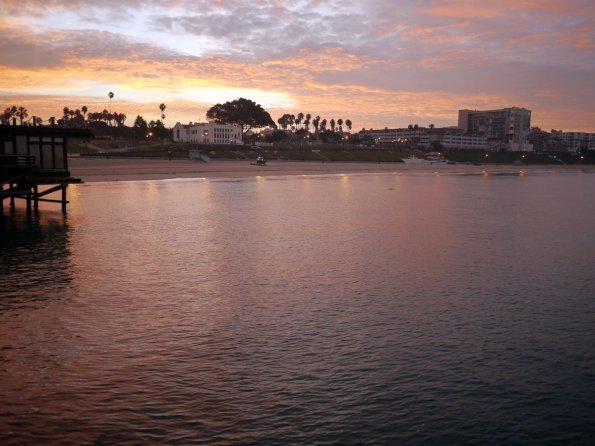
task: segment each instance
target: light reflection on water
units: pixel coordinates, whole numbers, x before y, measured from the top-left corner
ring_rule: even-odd
[[[591,195],[595,181],[592,175],[456,176],[430,175],[340,175],[224,180],[155,181],[83,185],[70,192],[71,203],[67,220],[51,208],[29,223],[20,209],[2,223],[0,258],[0,442],[7,444],[148,444],[382,444],[475,443],[513,444],[583,443],[592,436],[595,339],[594,309],[595,207]]]

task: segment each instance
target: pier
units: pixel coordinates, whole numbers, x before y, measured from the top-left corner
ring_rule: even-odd
[[[72,129],[50,126],[0,125],[0,220],[4,217],[5,199],[12,212],[15,208],[15,199],[25,200],[27,216],[31,215],[33,211],[38,211],[40,202],[60,203],[64,214],[66,214],[67,198],[67,189],[69,184],[82,183],[81,179],[72,177],[68,168],[67,145],[68,137],[87,138],[93,137],[88,129]],[[48,198],[49,194],[60,193],[60,198]]]

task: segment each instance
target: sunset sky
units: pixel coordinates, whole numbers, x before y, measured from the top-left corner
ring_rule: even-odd
[[[259,0],[188,0],[153,2],[134,0],[43,0],[0,0],[0,107],[24,105],[31,115],[61,117],[64,106],[100,111],[109,107],[108,91],[115,92],[111,110],[126,113],[131,126],[137,113],[148,121],[160,118],[159,103],[167,104],[165,125],[205,119],[206,110],[216,103],[243,97],[259,102],[275,120],[284,113],[308,113],[328,119],[352,119],[355,129],[397,127],[411,124],[445,126],[456,125],[458,108],[489,109],[517,106],[532,109],[532,124],[543,128],[595,132],[595,5],[592,0],[354,0]]]

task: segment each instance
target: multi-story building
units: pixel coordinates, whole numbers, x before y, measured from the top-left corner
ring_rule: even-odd
[[[390,129],[386,128],[383,130],[364,130],[360,132],[360,137],[372,137],[376,143],[397,143],[402,142],[415,144],[418,148],[429,148],[432,144],[437,144],[445,149],[478,150],[489,150],[488,140],[486,136],[478,135],[467,135],[457,128],[436,128]]]
[[[235,125],[211,123],[196,123],[182,124],[178,122],[173,129],[173,140],[177,142],[191,142],[201,144],[242,144],[242,132],[240,127]]]
[[[440,136],[438,141],[444,149],[480,150],[489,150],[488,140],[486,136],[479,136],[456,133],[454,134],[448,133]]]
[[[523,108],[515,107],[502,109],[485,111],[469,110],[459,110],[458,126],[464,133],[474,136],[485,136],[491,149],[495,150],[524,151],[528,151],[532,150],[532,146],[528,141],[528,137],[530,129],[531,111]]]
[[[425,128],[416,128],[408,129],[410,128],[390,129],[386,128],[383,130],[364,130],[360,131],[360,137],[364,138],[366,137],[370,137],[377,143],[410,143],[422,148],[426,148],[430,146],[430,138]]]
[[[567,152],[576,153],[589,150],[595,150],[595,133],[577,132],[551,131],[551,139],[560,143],[560,144]]]

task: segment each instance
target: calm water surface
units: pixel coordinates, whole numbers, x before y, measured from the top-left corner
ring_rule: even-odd
[[[41,444],[181,444],[346,445],[357,444],[588,444],[595,436],[595,175],[543,173],[523,177],[419,174],[288,177],[233,180],[181,180],[93,184],[71,188],[69,214],[65,220],[53,205],[43,205],[40,215],[28,223],[21,207],[0,225],[0,444]]]

